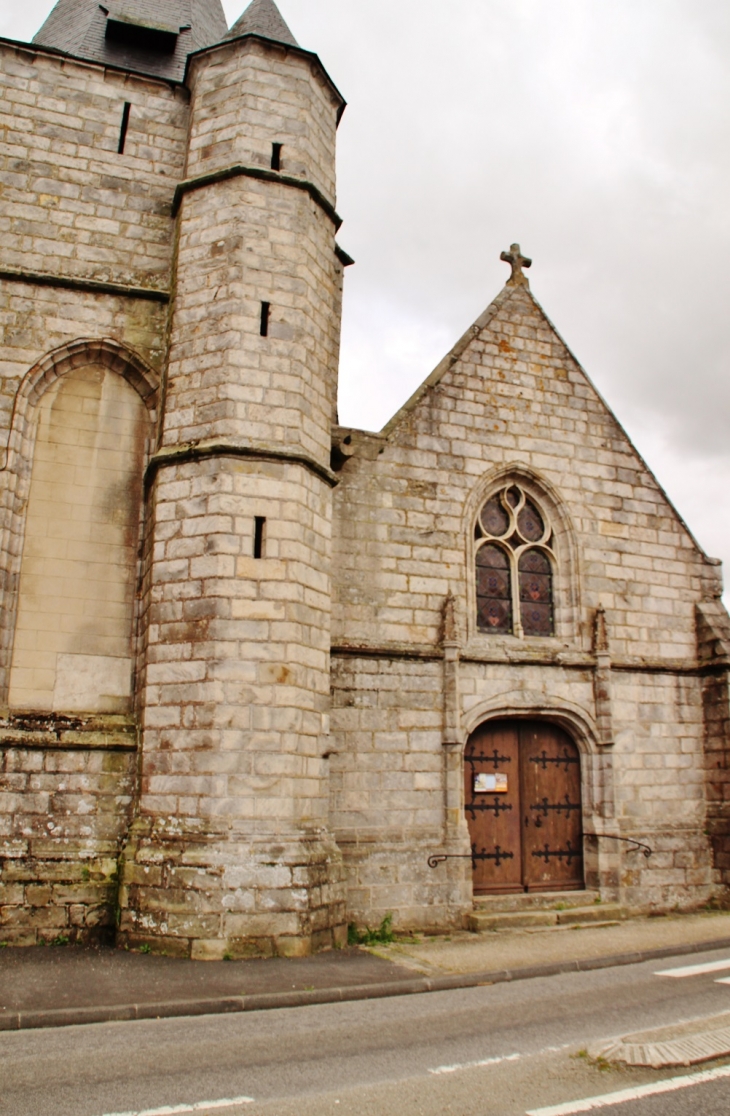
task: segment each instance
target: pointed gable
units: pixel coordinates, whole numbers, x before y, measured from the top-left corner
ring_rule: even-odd
[[[58,0],[33,42],[87,60],[182,82],[188,55],[223,39],[227,31],[227,22],[220,0],[111,0],[103,7],[95,0]]]
[[[233,38],[251,34],[297,47],[298,43],[281,15],[273,0],[254,0],[230,30],[229,37]]]
[[[695,656],[695,592],[700,579],[713,580],[715,570],[628,436],[525,284],[509,283],[378,436],[352,430],[335,497],[335,637],[364,642],[385,637],[404,644],[413,639],[429,646],[440,631],[439,592],[469,601],[471,566],[463,561],[475,533],[473,518],[496,484],[524,482],[564,539],[557,567],[563,580],[559,634],[571,647],[580,647],[587,624],[580,600],[593,610],[602,602],[611,612],[615,645],[622,655],[650,656],[657,646],[671,647],[674,655]],[[373,565],[372,554],[391,554],[413,555],[382,568]],[[393,592],[401,593],[402,621],[393,607]],[[427,586],[420,595],[408,587]]]
[[[632,474],[634,483],[647,484],[660,495],[672,518],[680,524],[700,554],[705,554],[615,415],[530,290],[526,277],[512,279],[381,431],[382,435],[397,442],[402,435],[407,442],[420,425],[433,430],[433,407],[444,421],[444,407],[437,395],[453,397],[445,412],[458,409],[465,392],[470,396],[476,442],[489,457],[493,448],[507,455],[515,444],[528,454],[548,457],[585,459],[587,475],[605,472],[598,464],[602,450],[610,450],[621,469]]]

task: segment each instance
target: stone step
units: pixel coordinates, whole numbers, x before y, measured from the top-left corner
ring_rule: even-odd
[[[625,909],[615,904],[601,904],[583,908],[574,908],[562,910],[544,910],[538,909],[507,912],[476,910],[467,918],[467,928],[474,933],[537,928],[586,926],[585,927],[615,924],[628,916]]]
[[[557,912],[557,924],[568,926],[578,924],[584,925],[594,923],[604,923],[608,921],[618,921],[625,920],[628,916],[626,909],[617,904],[610,904],[596,904],[589,907],[565,909]]]
[[[480,895],[474,898],[474,912],[501,913],[538,909],[545,910],[561,910],[574,907],[588,907],[599,899],[599,891],[591,890],[576,891],[536,892],[525,893]]]
[[[490,931],[520,929],[535,927],[557,926],[557,911],[528,910],[526,911],[500,912],[490,912],[474,911],[467,919],[467,925],[469,930],[475,933]]]

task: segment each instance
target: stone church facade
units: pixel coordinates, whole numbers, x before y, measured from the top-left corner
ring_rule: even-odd
[[[348,922],[374,924],[391,912],[397,927],[427,930],[463,926],[476,894],[585,890],[635,910],[689,908],[722,899],[730,879],[729,630],[718,563],[703,553],[530,291],[518,245],[504,255],[513,273],[498,297],[379,435],[338,426],[336,403],[342,283],[350,258],[336,243],[335,137],[345,103],[316,55],[300,48],[271,0],[255,0],[229,32],[219,0],[136,0],[102,7],[91,0],[60,0],[32,44],[1,40],[1,344],[0,941],[109,938],[201,959],[260,952],[300,953],[344,942]]]

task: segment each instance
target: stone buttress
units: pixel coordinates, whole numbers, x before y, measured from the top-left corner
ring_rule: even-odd
[[[121,897],[120,941],[132,945],[146,940],[167,951],[202,958],[260,952],[299,954],[342,941],[346,931],[341,859],[327,828],[327,765],[330,689],[331,429],[335,408],[343,254],[335,245],[335,136],[344,104],[315,55],[255,33],[241,21],[224,42],[190,57],[187,79],[192,97],[186,178],[176,192],[177,246],[161,441],[147,473],[150,520],[146,581],[145,652],[138,696],[143,739],[139,806],[126,850]]]

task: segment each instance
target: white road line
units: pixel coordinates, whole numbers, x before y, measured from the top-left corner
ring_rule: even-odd
[[[716,1069],[668,1079],[643,1086],[554,1106],[531,1110],[525,1116],[570,1116],[600,1108],[614,1106],[656,1095],[672,1092],[724,1078],[730,1078],[730,1065]]]
[[[500,1056],[462,1064],[444,1065],[428,1070],[428,1073],[432,1075],[440,1075],[449,1074],[472,1068],[491,1066],[507,1062],[513,1062],[521,1059],[522,1055],[517,1053],[506,1056]]]
[[[676,968],[655,972],[653,975],[677,978],[682,978],[711,973],[730,969],[730,959],[721,961]]]
[[[715,980],[715,983],[730,985],[730,978],[720,978]]]
[[[558,1046],[549,1046],[529,1055],[518,1053],[505,1056],[497,1056],[467,1063],[444,1065],[426,1071],[432,1075],[444,1075],[474,1068],[488,1067],[508,1062],[514,1062],[526,1057],[536,1057],[550,1053],[559,1053],[576,1045],[571,1043]]]
[[[211,1101],[201,1102],[189,1105],[166,1106],[153,1109],[130,1111],[122,1113],[109,1113],[104,1116],[181,1116],[181,1114],[187,1114],[219,1109],[240,1107],[246,1104],[254,1103],[254,1099],[249,1097],[240,1097],[236,1098],[222,1099]]]

